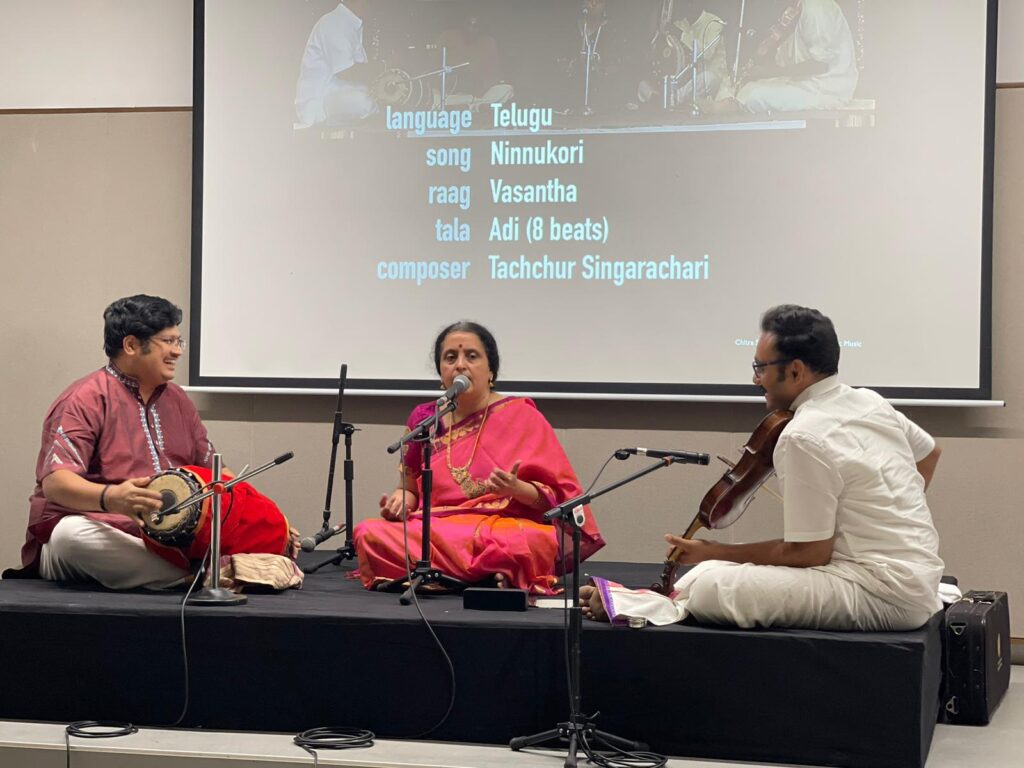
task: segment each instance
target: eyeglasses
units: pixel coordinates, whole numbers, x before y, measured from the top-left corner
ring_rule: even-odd
[[[779,364],[785,364],[793,361],[795,358],[780,358],[766,362],[757,362],[756,360],[751,363],[752,369],[756,376],[760,376],[762,372],[766,367]]]
[[[187,348],[187,341],[181,337],[151,337],[152,339],[160,342],[170,347],[175,347],[183,352]]]

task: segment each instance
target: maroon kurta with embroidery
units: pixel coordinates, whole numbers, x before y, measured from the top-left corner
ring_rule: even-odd
[[[36,467],[36,488],[31,498],[26,541],[22,551],[22,563],[25,568],[36,570],[41,545],[48,541],[57,522],[66,514],[83,514],[47,500],[42,491],[42,480],[57,469],[69,470],[95,483],[115,484],[134,477],[151,476],[164,470],[185,465],[210,467],[213,449],[197,411],[183,390],[173,383],[159,386],[145,404],[140,397],[138,382],[124,374],[111,364],[73,383],[51,405],[43,425],[41,448]],[[83,513],[136,536],[141,534],[134,521],[121,514],[97,512]]]

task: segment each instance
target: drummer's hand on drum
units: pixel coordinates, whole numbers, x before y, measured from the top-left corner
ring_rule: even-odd
[[[138,477],[126,480],[120,484],[108,486],[104,499],[104,504],[108,511],[122,514],[133,519],[137,523],[142,526],[144,513],[159,511],[162,506],[162,498],[159,492],[147,488],[151,480],[151,477]]]
[[[665,540],[670,544],[670,548],[666,554],[666,560],[671,559],[674,552],[676,554],[675,561],[682,564],[693,564],[712,558],[709,548],[709,542],[696,539],[686,539],[680,536],[669,534],[665,534]]]
[[[410,513],[416,510],[418,505],[418,498],[416,493],[408,490],[396,489],[390,496],[382,495],[379,502],[380,506],[380,514],[384,519],[392,521],[399,521],[403,519],[403,494],[404,496],[404,515]]]

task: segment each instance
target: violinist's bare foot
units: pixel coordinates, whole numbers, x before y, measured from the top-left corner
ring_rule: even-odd
[[[501,589],[505,589],[509,587],[508,581],[504,574],[496,573],[494,577],[496,588]]]
[[[589,619],[599,621],[609,621],[608,616],[604,606],[600,591],[595,586],[589,585],[580,587],[580,597],[581,609],[584,616]]]

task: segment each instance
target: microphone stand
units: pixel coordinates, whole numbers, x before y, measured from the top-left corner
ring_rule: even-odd
[[[691,52],[692,61],[674,75],[665,75],[663,83],[663,108],[667,110],[677,106],[679,83],[684,76],[689,72],[691,82],[690,99],[691,116],[697,118],[701,116],[702,110],[698,102],[698,66],[703,66],[704,88],[702,93],[706,98],[707,82],[706,61],[705,63],[706,52],[719,42],[724,34],[724,30],[718,34],[707,47],[703,46],[694,36]]]
[[[464,582],[448,575],[430,565],[430,519],[433,471],[431,466],[432,456],[432,439],[443,416],[455,410],[457,397],[453,395],[446,400],[444,404],[436,407],[433,415],[427,417],[419,422],[413,429],[387,448],[387,453],[396,453],[408,442],[419,442],[423,444],[422,467],[420,482],[422,487],[421,510],[422,519],[421,542],[421,557],[411,572],[411,578],[407,587],[400,597],[400,604],[407,606],[413,602],[415,590],[424,584],[437,583],[450,588],[461,589],[467,586]],[[390,591],[404,584],[404,579],[396,579],[378,586],[379,591]]]
[[[557,724],[554,728],[531,735],[513,738],[509,744],[511,750],[518,751],[524,748],[556,739],[568,742],[567,755],[563,764],[564,768],[575,768],[577,764],[577,750],[581,742],[586,745],[592,742],[603,742],[614,750],[633,752],[645,752],[648,745],[630,740],[597,729],[594,723],[595,717],[582,714],[581,679],[580,671],[581,660],[582,611],[579,600],[581,528],[585,520],[583,508],[594,499],[657,470],[675,463],[676,459],[667,457],[637,472],[592,493],[586,493],[566,501],[544,514],[544,518],[550,520],[559,519],[572,528],[573,563],[569,628],[569,668],[571,708],[569,720]]]
[[[736,54],[732,60],[732,84],[736,85],[736,80],[739,76],[739,55],[743,45],[743,35],[746,31],[743,27],[743,19],[746,14],[746,0],[740,0],[739,7],[739,24],[736,28]]]
[[[188,604],[200,606],[239,605],[247,603],[247,595],[235,593],[220,586],[221,512],[223,494],[229,491],[233,486],[284,462],[295,456],[291,451],[268,463],[241,475],[221,485],[222,475],[222,456],[218,452],[213,455],[212,474],[213,489],[193,496],[178,505],[190,504],[212,496],[211,507],[211,528],[210,561],[211,575],[210,586],[194,593],[188,599]]]
[[[589,12],[584,5],[583,12],[583,17],[578,24],[579,29],[582,39],[583,48],[579,53],[585,57],[585,63],[583,105],[581,113],[585,117],[593,114],[593,110],[590,104],[590,79],[594,59],[600,59],[597,49],[601,33],[606,22],[605,18],[598,20],[596,31],[592,34],[589,24],[590,20]]]
[[[352,560],[356,558],[356,550],[352,539],[354,502],[353,498],[354,464],[352,457],[352,436],[357,429],[353,425],[342,420],[342,403],[347,375],[347,364],[342,363],[340,368],[338,400],[334,420],[325,504],[321,534],[330,531],[331,503],[339,440],[342,433],[345,437],[345,457],[343,465],[343,474],[345,485],[345,544],[336,550],[336,554],[328,560],[303,570],[306,575],[311,574],[328,565],[340,565],[343,560]]]

